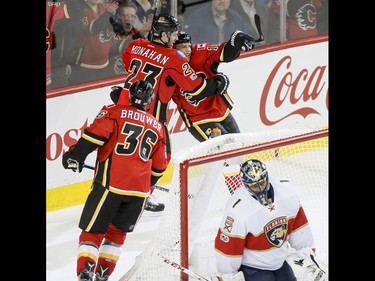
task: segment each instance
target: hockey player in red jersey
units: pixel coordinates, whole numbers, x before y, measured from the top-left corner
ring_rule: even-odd
[[[78,226],[82,229],[79,239],[77,266],[78,280],[92,281],[95,273],[95,280],[100,281],[108,280],[115,267],[121,252],[121,247],[125,240],[127,233],[133,231],[144,209],[146,198],[150,195],[151,185],[155,185],[167,167],[166,138],[163,125],[156,118],[146,111],[154,97],[152,85],[146,81],[134,81],[129,90],[130,92],[129,105],[122,105],[116,104],[103,107],[90,126],[85,129],[82,138],[63,155],[62,163],[65,169],[81,172],[86,156],[98,148],[95,169],[95,175],[90,193],[84,206]]]
[[[219,74],[215,75],[212,79],[206,79],[198,76],[191,67],[183,53],[173,48],[173,44],[178,38],[177,36],[180,25],[177,19],[171,15],[163,13],[155,17],[152,27],[152,41],[140,38],[132,41],[123,54],[123,60],[125,68],[128,74],[124,84],[124,88],[119,97],[111,98],[115,103],[128,104],[128,94],[130,86],[137,80],[145,80],[149,82],[154,86],[155,98],[151,104],[149,111],[158,120],[164,125],[167,137],[167,153],[169,162],[171,155],[171,148],[167,124],[167,110],[176,86],[184,89],[192,102],[197,101],[211,95],[219,95],[226,92],[228,85],[228,81],[225,75]],[[153,205],[160,210],[164,210],[164,205]]]
[[[220,95],[209,96],[196,102],[192,102],[182,88],[176,88],[172,98],[176,105],[180,113],[181,117],[191,134],[200,142],[207,140],[211,136],[212,128],[220,128],[221,134],[234,133],[241,133],[237,123],[231,113],[233,106],[233,102],[228,93],[226,92]],[[232,34],[229,41],[219,44],[201,43],[192,45],[192,40],[190,35],[184,31],[179,31],[178,38],[173,47],[184,53],[188,60],[191,67],[195,70],[198,75],[209,78],[213,78],[218,72],[218,67],[220,63],[234,61],[240,54],[241,50],[250,51],[254,46],[255,39],[243,32],[237,31]]]
[[[309,223],[294,186],[288,181],[269,177],[265,164],[255,159],[250,159],[242,164],[240,171],[240,176],[243,183],[243,187],[236,189],[228,200],[224,210],[220,226],[215,239],[216,261],[218,271],[222,274],[232,274],[242,270],[246,281],[297,281],[291,267],[287,261],[288,252],[290,247],[294,248],[301,260],[312,265],[309,269],[320,273],[315,280],[324,280],[325,273],[321,272],[315,258],[314,240]]]
[[[152,42],[145,39],[138,39],[131,42],[123,54],[123,61],[128,74],[124,85],[124,89],[120,96],[118,103],[127,103],[128,88],[137,80],[144,80],[148,81],[154,86],[155,98],[151,105],[149,112],[165,125],[167,132],[167,108],[176,87],[183,88],[192,103],[208,96],[219,95],[226,92],[228,84],[227,78],[221,74],[217,74],[211,79],[206,79],[196,74],[194,70],[189,64],[184,54],[173,48],[173,43],[178,39],[177,35],[180,25],[176,18],[168,14],[161,14],[156,16],[153,25],[152,33],[153,37]],[[170,148],[168,139],[167,147],[168,155],[170,155]]]

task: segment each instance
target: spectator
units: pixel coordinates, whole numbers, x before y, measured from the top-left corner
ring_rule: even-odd
[[[269,13],[269,7],[265,4],[256,0],[239,0],[235,1],[231,1],[230,8],[231,8],[240,14],[244,21],[246,26],[249,28],[249,34],[254,38],[258,38],[259,36],[255,23],[254,19],[254,15],[257,14],[259,15],[261,22],[262,31],[264,35],[264,40],[259,44],[267,44],[268,25]]]
[[[320,0],[288,0],[290,1],[285,1],[286,5],[286,40],[292,40],[301,39],[318,35],[317,22],[317,10],[316,5],[320,3]],[[272,0],[270,7],[271,11],[270,17],[270,21],[274,21],[279,26],[280,5],[280,1],[276,0]]]
[[[46,85],[47,89],[53,88],[66,85],[68,76],[71,74],[71,66],[68,64],[72,61],[71,57],[72,49],[68,52],[64,52],[65,49],[72,44],[74,44],[74,40],[75,36],[74,29],[69,30],[71,37],[66,36],[63,31],[66,25],[70,26],[76,24],[82,14],[84,5],[84,0],[67,0],[65,1],[46,1]],[[57,71],[57,66],[63,68],[63,80],[66,81],[59,82],[60,78],[59,71]],[[52,73],[52,67],[55,69],[54,73]],[[68,43],[66,39],[72,40]],[[51,79],[54,74],[55,78]]]
[[[73,71],[71,82],[74,83],[79,83],[106,78],[111,76],[109,65],[109,50],[113,43],[113,38],[115,34],[111,25],[110,19],[111,15],[114,15],[119,4],[118,2],[111,2],[110,4],[102,3],[101,0],[87,0],[81,20],[81,29],[78,36],[75,54],[75,65]]]
[[[122,54],[132,40],[140,38],[145,38],[143,34],[139,30],[134,27],[134,23],[136,18],[137,7],[135,5],[132,1],[122,1],[116,11],[116,15],[112,17],[112,25],[116,33],[113,44],[110,50],[110,66],[113,71],[113,75],[126,74],[126,73],[122,59]],[[148,31],[151,29],[149,27]]]
[[[320,0],[320,4],[317,7],[317,23],[318,33],[321,34],[328,34],[328,0]]]
[[[152,22],[153,18],[153,13],[154,1],[152,0],[132,0],[136,6],[137,8],[137,17],[134,25],[137,29],[142,31],[143,32],[145,37],[147,38],[147,34],[151,29]]]
[[[235,190],[227,202],[223,213],[221,222],[215,240],[216,260],[218,271],[222,274],[232,274],[242,270],[246,281],[297,281],[291,267],[287,261],[290,246],[294,248],[301,260],[301,265],[310,261],[311,269],[317,270],[319,267],[315,261],[315,252],[313,235],[303,208],[300,202],[296,188],[289,181],[276,179],[270,176],[264,163],[255,159],[250,159],[243,163],[240,170],[240,176],[243,186]],[[326,279],[313,279],[317,281]]]
[[[195,104],[191,104],[181,88],[177,87],[172,97],[180,113],[181,117],[192,136],[200,142],[204,141],[211,137],[213,128],[220,128],[221,134],[236,133],[241,133],[236,121],[232,115],[231,110],[233,106],[233,102],[228,93],[221,95],[210,96],[202,100]],[[192,40],[190,35],[183,31],[179,31],[178,40],[174,43],[174,48],[184,53],[190,65],[198,74],[208,78],[212,78],[217,74],[220,63],[234,61],[240,54],[240,52],[245,45],[246,51],[250,50],[254,47],[250,43],[255,40],[248,35],[243,33],[233,33],[231,37],[240,42],[231,46],[230,41],[221,43],[220,45],[216,45],[208,43],[192,44]]]
[[[219,44],[224,42],[225,38],[229,38],[232,33],[237,30],[240,30],[249,34],[249,30],[245,24],[243,18],[235,11],[229,7],[231,0],[212,0],[211,3],[204,4],[192,12],[186,19],[186,25],[189,27],[185,30],[193,37],[193,43],[198,43],[209,42],[213,44]]]
[[[84,206],[79,223],[79,227],[82,231],[79,237],[79,243],[77,259],[77,273],[79,281],[92,281],[95,273],[95,281],[106,281],[114,270],[121,253],[121,248],[126,238],[127,234],[133,231],[142,213],[152,185],[156,184],[167,167],[165,143],[165,135],[163,127],[152,115],[146,112],[154,96],[152,85],[145,81],[135,81],[130,88],[130,105],[116,105],[104,106],[89,127],[85,129],[83,135],[74,146],[70,147],[68,152],[64,153],[62,160],[63,167],[81,173],[86,157],[97,148],[97,157],[92,187]]]
[[[266,5],[270,5],[270,2],[273,0],[255,0],[256,2],[261,3]]]

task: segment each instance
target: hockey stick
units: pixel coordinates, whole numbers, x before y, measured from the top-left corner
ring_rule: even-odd
[[[160,3],[160,0],[156,0],[155,3],[155,7],[153,13],[153,18],[151,28],[149,33],[148,34],[147,39],[150,41],[152,41],[152,29],[153,27],[156,14],[158,8]]]
[[[90,165],[85,164],[84,163],[83,168],[85,168],[93,170],[96,169],[94,167]]]
[[[169,189],[167,188],[163,188],[165,187],[155,185],[154,188],[160,190],[160,191],[169,192]]]
[[[160,191],[169,192],[169,190],[170,189],[159,186],[155,185],[154,188],[160,190]],[[83,168],[86,168],[92,170],[96,169],[94,167],[90,165],[85,164],[84,163]]]
[[[203,277],[184,267],[180,265],[175,262],[174,262],[158,253],[158,256],[160,256],[166,264],[167,264],[184,273],[189,275],[190,276],[195,277],[197,280],[210,281],[210,280]]]
[[[259,33],[259,38],[254,42],[258,43],[264,41],[264,36],[261,29],[260,18],[258,14],[255,14],[254,17],[255,24],[257,29],[258,35]]]
[[[197,279],[198,280],[206,281],[210,281],[214,279],[206,279],[205,277],[201,276],[186,268],[174,262],[158,253],[158,257],[159,255],[163,260],[163,261],[181,272],[185,272],[184,273]],[[242,272],[238,272],[238,273],[232,276],[225,276],[227,277],[221,276],[215,276],[215,280],[226,281],[245,281],[244,276]]]

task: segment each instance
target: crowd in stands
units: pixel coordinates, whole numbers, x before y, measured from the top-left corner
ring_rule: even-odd
[[[46,70],[46,84],[47,90],[119,75],[126,75],[122,60],[122,54],[130,42],[137,38],[147,38],[152,24],[154,5],[154,0],[68,0],[58,1],[46,0],[46,55],[47,59]],[[193,39],[193,43],[209,42],[213,44],[219,44],[228,38],[233,31],[240,30],[250,34],[255,38],[259,38],[254,21],[254,13],[260,16],[262,29],[265,40],[260,44],[264,45],[315,36],[328,33],[328,0],[222,0],[202,1],[198,4],[194,4],[195,0],[175,0],[177,4],[178,17],[183,30],[187,31]],[[286,15],[286,38],[280,38],[280,11],[284,11]],[[285,3],[285,7],[280,7],[280,3]],[[160,1],[166,5],[169,1]]]

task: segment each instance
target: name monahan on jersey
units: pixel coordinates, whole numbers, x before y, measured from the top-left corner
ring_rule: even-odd
[[[238,188],[229,199],[226,205],[223,218],[215,240],[215,245],[217,264],[221,273],[232,273],[238,271],[241,264],[265,270],[275,270],[280,268],[287,257],[290,245],[297,250],[307,247],[314,248],[314,243],[312,233],[305,213],[300,203],[298,195],[294,187],[287,181],[274,180],[270,179],[273,203],[267,206],[262,205],[254,198],[250,194],[245,187]]]

